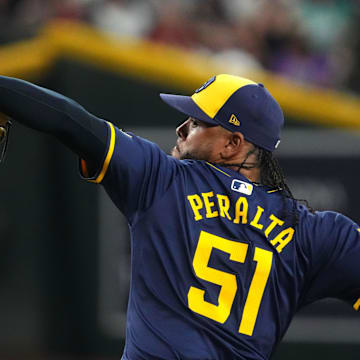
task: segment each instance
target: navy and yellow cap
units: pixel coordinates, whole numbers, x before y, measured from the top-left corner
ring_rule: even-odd
[[[265,87],[250,80],[241,77],[225,74],[221,74],[213,77],[198,89],[195,92],[192,96],[187,96],[168,94],[160,94],[160,97],[169,105],[187,115],[210,124],[219,125],[233,132],[240,131],[244,136],[246,140],[254,144],[267,150],[272,151],[276,149],[280,142],[280,134],[284,121],[284,117],[280,106]]]

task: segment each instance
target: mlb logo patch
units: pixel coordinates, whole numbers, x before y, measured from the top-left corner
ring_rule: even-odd
[[[251,195],[253,190],[253,185],[243,181],[236,179],[232,180],[231,189],[237,192],[239,192],[247,195]]]

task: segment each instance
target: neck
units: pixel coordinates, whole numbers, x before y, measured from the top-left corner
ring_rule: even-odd
[[[226,167],[234,171],[238,172],[244,176],[252,182],[260,183],[260,168],[255,165],[257,164],[244,164],[238,163],[240,164],[230,163],[223,163],[219,162],[221,163],[213,163],[221,166]]]
[[[240,173],[252,182],[260,183],[260,170],[259,168],[255,168],[249,169],[240,168],[239,171]]]
[[[233,170],[238,172],[244,176],[252,182],[260,182],[260,170],[258,167],[244,168],[244,167],[228,165],[224,164],[226,166],[232,169]]]
[[[222,162],[218,162],[218,164],[229,168],[240,173],[252,182],[259,183],[261,178],[260,173],[260,169],[258,157],[258,149],[249,143],[249,147],[244,147],[240,153],[235,154],[235,156],[231,158],[225,159],[221,156],[224,161]]]

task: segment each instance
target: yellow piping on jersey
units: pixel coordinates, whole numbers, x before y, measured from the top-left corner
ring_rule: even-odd
[[[353,308],[357,311],[359,311],[360,307],[360,297],[355,303],[353,306]]]
[[[207,164],[215,169],[220,172],[229,177],[231,177],[230,175],[220,169],[219,169],[215,166],[212,164],[208,162],[205,163]]]
[[[96,179],[94,180],[88,180],[91,182],[98,183],[96,184],[101,183],[105,175],[107,170],[114,151],[115,143],[115,130],[113,125],[109,122],[106,123],[109,125],[111,133],[111,137],[110,142],[109,149],[103,165],[103,167],[100,173]]]
[[[267,191],[268,194],[280,191],[282,189],[274,189],[276,190],[271,190]]]

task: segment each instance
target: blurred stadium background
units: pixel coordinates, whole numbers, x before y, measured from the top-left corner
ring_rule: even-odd
[[[338,210],[360,223],[360,194],[357,177],[360,172],[360,80],[360,0],[25,0],[0,0],[0,74],[23,78],[60,92],[76,100],[90,111],[126,129],[153,140],[168,152],[175,140],[174,126],[184,118],[160,102],[158,92],[190,93],[214,73],[229,72],[263,82],[280,102],[285,112],[287,124],[278,154],[296,197],[308,199],[313,208]],[[48,137],[15,124],[7,160],[0,170],[0,359],[66,360],[71,359],[119,359],[122,353],[129,275],[129,244],[126,223],[98,186],[82,182],[77,175],[77,160],[69,151]],[[326,299],[299,312],[273,359],[360,359],[360,321],[352,309],[336,301]]]

